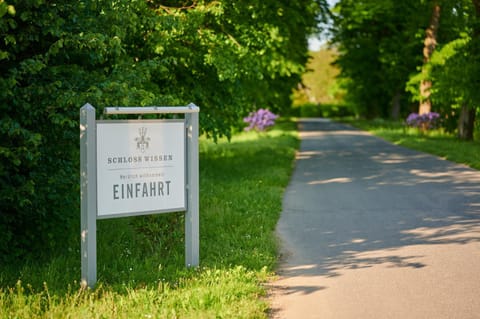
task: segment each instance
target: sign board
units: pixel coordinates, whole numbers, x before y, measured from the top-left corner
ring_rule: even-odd
[[[198,144],[199,108],[192,103],[186,106],[161,107],[108,107],[104,109],[104,114],[184,114],[184,120],[124,120],[97,121],[95,108],[87,103],[80,110],[80,186],[81,208],[81,280],[82,286],[94,287],[97,278],[96,265],[97,258],[96,241],[97,219],[103,219],[126,216],[179,211],[185,211],[185,265],[190,267],[199,265],[199,177]]]
[[[98,218],[108,218],[161,212],[184,211],[186,206],[185,201],[185,125],[183,120],[162,120],[150,121],[135,120],[133,121],[97,121],[96,131],[97,135],[97,210]]]

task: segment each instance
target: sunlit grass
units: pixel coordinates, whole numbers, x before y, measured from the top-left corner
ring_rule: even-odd
[[[379,120],[373,121],[351,120],[346,122],[361,129],[366,130],[395,144],[414,149],[439,156],[448,160],[466,165],[476,169],[480,169],[480,141],[464,141],[457,138],[454,134],[445,132],[444,130],[440,129],[423,132],[415,128],[407,127],[402,122],[396,122]]]
[[[14,265],[2,265],[0,272],[0,318],[262,318],[266,318],[268,305],[264,300],[265,289],[262,285],[273,273],[277,258],[277,245],[274,229],[280,213],[282,196],[289,179],[298,142],[294,123],[287,121],[277,125],[267,133],[245,132],[236,135],[229,141],[222,139],[215,143],[210,140],[201,139],[200,148],[200,265],[197,269],[186,269],[184,265],[184,247],[183,214],[167,214],[98,221],[98,260],[97,264],[98,284],[94,290],[81,290],[79,284],[80,270],[79,231],[73,229],[72,241],[65,251],[60,251],[47,263],[32,261]]]

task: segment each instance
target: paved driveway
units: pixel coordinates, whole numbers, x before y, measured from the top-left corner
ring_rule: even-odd
[[[319,318],[324,319],[359,318],[433,318],[480,318],[480,172],[436,157],[399,147],[347,126],[320,119],[300,121],[302,146],[298,153],[295,170],[284,197],[283,210],[277,229],[282,245],[283,254],[279,280],[272,283],[272,318]]]

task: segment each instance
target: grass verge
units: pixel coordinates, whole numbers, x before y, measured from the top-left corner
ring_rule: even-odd
[[[201,265],[196,269],[184,268],[183,213],[178,213],[124,218],[98,221],[97,241],[98,251],[97,271],[99,282],[94,290],[82,290],[79,286],[80,268],[79,237],[75,229],[68,249],[60,252],[47,263],[32,261],[14,265],[2,265],[0,272],[0,318],[266,318],[268,305],[261,297],[266,293],[262,285],[273,273],[277,258],[277,247],[274,229],[280,213],[282,196],[290,176],[295,152],[299,144],[294,123],[285,121],[267,133],[248,132],[235,135],[230,142],[221,139],[217,144],[203,139],[200,144],[200,253]]]
[[[424,133],[415,128],[406,127],[403,123],[390,121],[378,120],[369,121],[363,120],[351,120],[341,119],[340,121],[370,132],[395,144],[436,155],[451,161],[463,164],[475,169],[480,170],[480,141],[464,141],[459,139],[454,135],[446,132],[440,129],[428,131]]]

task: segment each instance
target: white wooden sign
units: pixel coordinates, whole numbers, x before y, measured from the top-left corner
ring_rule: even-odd
[[[185,263],[187,267],[199,266],[199,178],[198,143],[199,109],[196,105],[165,107],[108,107],[103,110],[106,115],[129,114],[184,114],[184,120],[159,120],[97,121],[94,107],[87,103],[80,110],[80,185],[81,207],[81,281],[83,286],[93,287],[97,281],[96,220],[126,216],[179,211],[185,211]]]
[[[163,121],[137,121],[97,121],[97,186],[98,218],[106,218],[174,211],[185,211],[185,126],[184,121],[167,120]]]

